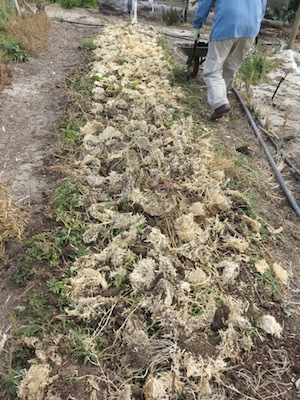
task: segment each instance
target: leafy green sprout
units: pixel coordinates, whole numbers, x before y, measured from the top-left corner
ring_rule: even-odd
[[[171,25],[175,25],[180,22],[180,15],[179,11],[175,8],[171,7],[170,9],[166,11],[163,8],[163,12],[162,19],[165,24],[170,26]]]
[[[72,357],[81,360],[83,363],[85,365],[89,363],[97,361],[97,358],[94,352],[91,347],[92,345],[91,338],[88,332],[80,331],[82,332],[73,331],[74,346],[71,348],[69,352]]]
[[[11,61],[20,62],[24,62],[28,60],[28,56],[26,52],[25,51],[21,49],[19,44],[14,42],[7,41],[1,44],[4,52],[3,56],[4,60],[8,62]]]
[[[255,274],[257,281],[261,282],[266,288],[273,292],[279,292],[281,289],[281,283],[273,276],[271,271],[267,271],[263,274],[261,274],[257,272]]]
[[[264,45],[259,45],[261,46],[257,46],[254,52],[249,54],[245,61],[240,69],[240,73],[242,76],[243,80],[247,82],[251,85],[252,84],[258,84],[266,81],[267,77],[267,73],[276,68],[277,68],[278,64],[274,61],[269,59],[267,50]]]
[[[55,278],[54,276],[47,281],[47,285],[52,292],[56,294],[64,294],[66,284],[68,283],[68,278],[64,277],[61,279],[60,280]]]
[[[4,385],[7,391],[10,396],[14,396],[15,399],[17,395],[17,388],[19,384],[26,369],[22,368],[15,368],[17,369],[12,369],[7,373],[9,374],[5,375],[3,379]]]
[[[83,48],[84,50],[89,52],[90,51],[95,50],[97,47],[92,38],[86,38],[88,39],[84,39],[83,44]]]
[[[32,262],[32,258],[28,255],[25,254],[17,264],[16,273],[15,271],[14,278],[15,282],[20,285],[24,284],[27,280],[31,278],[36,272],[35,268],[31,266]]]

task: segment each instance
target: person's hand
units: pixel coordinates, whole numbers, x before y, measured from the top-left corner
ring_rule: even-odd
[[[194,41],[197,41],[198,42],[200,38],[200,30],[201,30],[200,28],[196,28],[195,30],[194,28],[194,34],[193,38],[194,36]]]

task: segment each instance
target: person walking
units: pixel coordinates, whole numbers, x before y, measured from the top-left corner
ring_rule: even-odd
[[[203,69],[203,76],[207,89],[207,96],[208,102],[213,110],[210,119],[215,120],[220,118],[226,113],[230,111],[230,105],[227,96],[236,73],[241,66],[246,55],[252,46],[260,30],[261,23],[266,12],[267,0],[199,0],[199,5],[195,15],[193,24],[194,30],[194,40],[199,40],[201,29],[206,20],[209,13],[214,5],[214,17],[208,45],[208,50]]]

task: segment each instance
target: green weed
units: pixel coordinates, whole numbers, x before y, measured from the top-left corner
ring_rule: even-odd
[[[8,374],[7,374],[3,377],[3,381],[4,387],[5,388],[8,395],[14,398],[17,398],[17,388],[25,371],[24,367],[23,369],[19,368],[20,369],[15,368],[17,369],[11,369]]]
[[[86,38],[85,40],[84,38],[83,44],[83,48],[85,52],[89,52],[95,50],[96,48],[96,46],[93,39],[91,38]]]
[[[81,255],[85,254],[85,246],[82,239],[82,235],[86,228],[86,224],[85,219],[87,218],[80,205],[79,204],[79,199],[80,193],[78,184],[76,184],[70,181],[66,182],[55,191],[54,196],[54,203],[55,207],[52,214],[56,221],[61,224],[61,225],[56,234],[55,245],[59,248],[63,248],[68,245],[72,246],[76,255]]]
[[[73,301],[70,297],[65,294],[65,288],[68,282],[68,278],[64,277],[63,276],[60,280],[54,277],[51,277],[46,283],[51,292],[55,294],[56,296],[56,307],[61,311],[65,311],[63,310],[67,307],[70,309],[74,308],[73,307]]]
[[[5,1],[0,1],[0,32],[5,30],[5,23],[11,19],[16,14],[15,10],[13,6],[13,2]]]
[[[290,9],[286,10],[284,9],[269,7],[267,7],[266,14],[269,19],[281,21],[284,25],[288,25],[290,22],[294,21],[296,15],[296,11],[298,7],[299,5],[296,0],[293,1],[297,4],[297,8],[294,9],[296,10]]]
[[[262,276],[259,272],[255,273],[255,274],[257,281],[262,283],[265,287],[267,289],[272,292],[279,292],[281,288],[281,283],[273,276],[271,271],[266,271]]]
[[[267,50],[265,46],[257,46],[254,52],[249,54],[249,55],[245,60],[240,70],[241,75],[243,80],[249,83],[249,85],[254,84],[254,85],[266,81],[267,77],[267,73],[274,69],[278,66],[276,62],[268,59],[268,54]]]
[[[132,82],[133,83],[127,83],[126,82],[125,87],[132,90],[137,90],[138,88],[136,83]]]
[[[70,150],[70,149],[75,147],[76,149],[82,142],[82,136],[79,130],[69,129],[62,129],[61,132],[60,143],[64,149]]]
[[[77,184],[70,181],[66,181],[66,182],[55,190],[54,196],[55,214],[57,222],[64,222],[64,218],[62,217],[66,212],[73,213],[80,209],[79,202],[79,198],[80,192]]]
[[[38,294],[39,293],[35,293],[31,294],[28,300],[27,309],[28,312],[31,316],[39,318],[42,316],[47,309],[48,303],[47,299],[43,296]]]
[[[17,284],[23,284],[35,274],[36,272],[35,268],[32,267],[32,259],[29,255],[25,254],[18,263],[16,269],[16,271],[14,275],[14,279]]]
[[[35,336],[41,329],[40,325],[30,324],[28,325],[23,325],[20,327],[21,333],[22,331],[22,336],[29,337]]]
[[[3,51],[3,55],[2,56],[4,61],[9,62],[13,61],[18,62],[24,62],[28,60],[28,56],[26,52],[19,47],[21,46],[17,43],[8,41],[5,41],[1,46]]]
[[[182,66],[176,66],[178,65],[174,66],[173,66],[170,77],[169,76],[170,81],[174,84],[175,82],[184,83],[182,82],[186,83],[187,79],[186,76],[186,68]]]
[[[205,310],[205,304],[204,304],[200,302],[199,303],[194,305],[190,310],[190,314],[193,316],[199,316],[203,314]]]
[[[175,8],[173,8],[171,7],[170,9],[166,11],[163,9],[162,19],[165,24],[170,26],[171,25],[175,25],[179,23],[181,18],[180,15],[179,11]]]
[[[59,249],[55,246],[54,239],[52,233],[45,233],[33,236],[28,242],[29,246],[27,250],[27,255],[38,261],[49,261],[48,265],[53,266],[58,264],[59,258]]]
[[[57,0],[57,3],[62,7],[68,9],[75,7],[88,8],[97,8],[98,5],[96,0]]]
[[[59,280],[54,277],[52,277],[47,281],[47,285],[52,292],[56,294],[64,294],[65,287],[68,281],[67,277],[66,279],[65,277]]]
[[[86,365],[87,364],[91,362],[95,362],[96,360],[95,354],[93,350],[90,348],[92,345],[91,339],[88,331],[86,334],[84,331],[79,332],[73,331],[73,335],[74,343],[73,347],[70,349],[69,354],[74,358],[78,359]]]

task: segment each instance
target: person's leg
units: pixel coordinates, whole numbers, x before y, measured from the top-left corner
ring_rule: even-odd
[[[236,73],[241,66],[245,57],[252,46],[254,42],[255,38],[239,38],[233,46],[226,59],[223,66],[223,77],[225,81],[227,94],[231,87]]]
[[[226,39],[228,40],[216,41],[210,41],[208,46],[208,50],[204,64],[203,74],[203,78],[207,87],[207,96],[208,102],[214,110],[215,110],[224,105],[229,103],[227,97],[226,85],[225,81],[223,77],[223,66],[233,46],[237,39]]]

